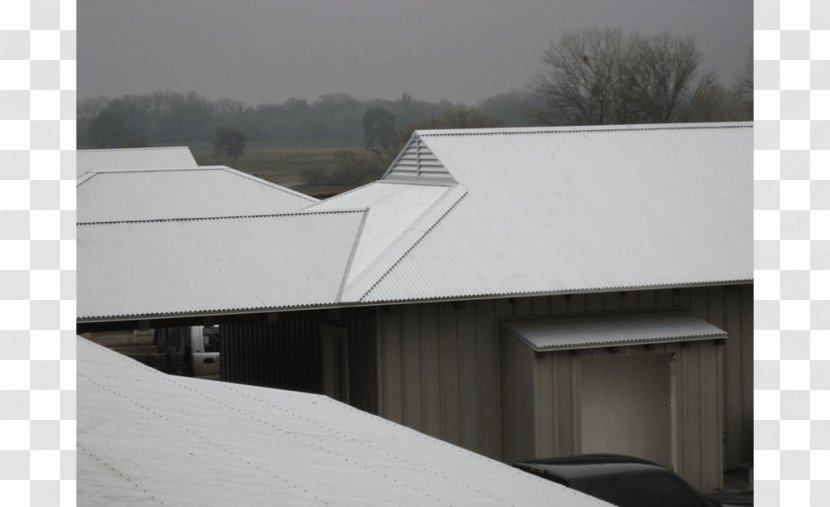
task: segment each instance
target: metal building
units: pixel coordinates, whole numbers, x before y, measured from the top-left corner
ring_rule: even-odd
[[[494,458],[507,460],[605,450],[651,457],[670,465],[701,490],[720,486],[723,472],[752,459],[752,127],[746,123],[482,129],[416,132],[381,180],[282,216],[154,223],[80,226],[78,238],[79,328],[220,323],[223,330],[223,376],[230,381],[297,388],[325,393],[421,431]],[[129,237],[163,237],[172,254],[131,255],[140,249]],[[209,232],[218,240],[206,250],[196,239]],[[135,294],[117,295],[112,285],[136,287]]]

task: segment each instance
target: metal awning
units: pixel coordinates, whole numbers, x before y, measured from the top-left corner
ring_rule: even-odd
[[[724,339],[728,336],[725,331],[685,310],[667,310],[662,311],[627,313],[603,314],[583,316],[505,321],[502,325],[505,330],[525,342],[537,352],[606,347],[638,345],[704,340]]]

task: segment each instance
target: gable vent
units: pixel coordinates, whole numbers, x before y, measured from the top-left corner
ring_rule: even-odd
[[[434,184],[448,185],[457,183],[449,172],[416,133],[409,141],[387,171],[383,179],[389,181],[399,181],[411,183]]]

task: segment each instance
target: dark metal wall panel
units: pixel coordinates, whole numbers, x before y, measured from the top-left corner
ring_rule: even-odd
[[[374,312],[370,309],[342,310],[333,315],[326,317],[316,314],[308,316],[298,315],[280,318],[274,322],[234,322],[222,324],[221,375],[222,380],[245,384],[315,393],[323,393],[320,335],[320,324],[325,323],[346,328],[348,333],[350,403],[354,406],[373,413],[377,413],[377,401],[376,392]]]

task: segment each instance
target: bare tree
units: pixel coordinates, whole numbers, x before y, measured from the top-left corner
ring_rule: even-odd
[[[737,78],[733,91],[735,95],[738,106],[738,113],[739,119],[746,120],[753,120],[754,71],[752,55],[750,53],[743,74]]]
[[[681,38],[665,33],[649,36],[635,34],[625,37],[619,29],[593,28],[568,34],[549,45],[542,56],[542,68],[530,79],[532,87],[544,104],[533,112],[536,120],[551,124],[612,124],[677,121],[695,115],[688,109],[712,102],[712,94],[718,90],[716,78],[711,73],[697,79],[701,56],[694,38]]]
[[[640,120],[659,123],[677,121],[689,105],[700,84],[708,86],[715,81],[714,75],[708,75],[698,84],[694,79],[702,58],[695,41],[692,37],[680,38],[663,33],[650,37],[646,37],[635,34],[629,40],[630,50],[633,56],[630,70],[632,74],[631,85],[631,95]]]
[[[99,96],[82,99],[77,102],[77,120],[90,120],[96,117],[109,103],[110,99],[104,96]]]
[[[238,157],[244,155],[246,147],[246,135],[241,131],[236,129],[223,127],[217,127],[215,132],[214,145],[217,157],[224,155],[231,157],[237,162]]]
[[[380,156],[387,150],[393,138],[395,129],[395,116],[382,107],[368,107],[363,116],[362,124],[364,135],[364,147]]]

